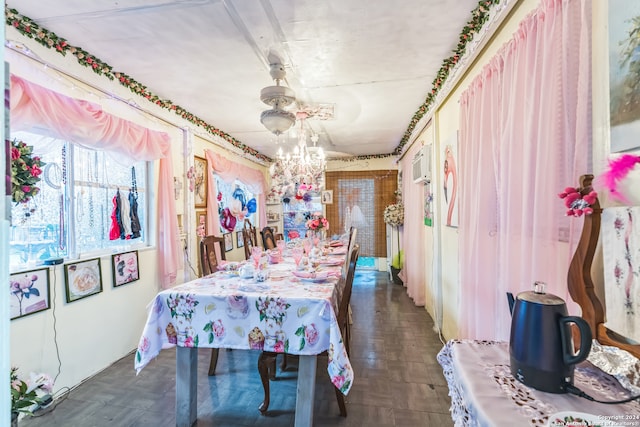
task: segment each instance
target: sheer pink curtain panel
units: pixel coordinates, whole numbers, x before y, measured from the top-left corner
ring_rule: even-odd
[[[230,183],[237,179],[244,183],[253,194],[257,195],[259,224],[252,224],[259,229],[267,225],[266,210],[266,194],[267,185],[263,172],[230,160],[225,157],[210,150],[205,150],[205,156],[207,160],[209,168],[208,180],[210,184],[207,196],[207,226],[209,230],[213,230],[212,234],[218,235],[220,228],[220,222],[218,214],[217,188],[212,174],[215,173],[225,182]]]
[[[180,253],[175,201],[173,195],[173,180],[172,161],[170,153],[170,137],[166,133],[152,130],[104,112],[98,104],[72,98],[47,89],[17,76],[11,75],[10,103],[11,107],[11,129],[30,131],[36,129],[40,132],[44,130],[50,135],[90,148],[110,152],[135,161],[151,161],[161,158],[158,197],[159,227],[161,231],[159,235],[158,250],[161,285],[165,288],[175,284],[177,270],[183,265]]]
[[[399,166],[403,172],[402,181],[403,201],[405,215],[401,243],[401,248],[404,252],[404,265],[401,272],[401,277],[407,289],[407,293],[417,306],[424,306],[426,302],[426,284],[427,272],[425,266],[425,228],[423,216],[424,198],[424,190],[423,185],[414,183],[412,179],[412,161],[414,156],[421,148],[420,144],[415,144],[406,152]]]
[[[543,0],[540,6],[525,18],[514,35],[489,62],[461,96],[460,146],[461,150],[460,221],[460,254],[461,276],[460,305],[460,335],[466,338],[508,340],[511,324],[506,295],[532,289],[535,280],[547,282],[547,291],[566,299],[571,311],[577,306],[570,303],[567,286],[567,275],[572,249],[564,237],[571,224],[557,195],[564,187],[576,185],[578,176],[587,172],[591,143],[590,94],[591,71],[590,54],[590,0]]]

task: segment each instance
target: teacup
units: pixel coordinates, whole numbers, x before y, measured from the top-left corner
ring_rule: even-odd
[[[241,278],[250,278],[254,276],[255,268],[250,264],[248,263],[243,265],[239,268],[238,272]]]

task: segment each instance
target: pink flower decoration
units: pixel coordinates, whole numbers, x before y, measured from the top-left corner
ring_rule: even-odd
[[[588,215],[593,213],[591,205],[595,203],[597,199],[597,193],[591,189],[584,197],[580,189],[572,187],[566,187],[564,191],[558,194],[559,197],[565,200],[565,205],[568,209],[565,214],[568,216],[581,217],[583,214]]]

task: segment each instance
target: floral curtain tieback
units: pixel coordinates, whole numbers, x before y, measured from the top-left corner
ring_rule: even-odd
[[[21,141],[13,140],[11,143],[11,166],[12,200],[16,203],[26,203],[34,196],[39,193],[40,188],[35,185],[41,180],[42,168],[45,164],[38,156],[33,156],[33,147]]]

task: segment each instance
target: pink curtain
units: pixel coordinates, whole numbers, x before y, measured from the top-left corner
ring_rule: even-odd
[[[210,184],[207,196],[207,228],[214,231],[212,234],[219,235],[220,225],[218,211],[217,190],[213,176],[215,172],[224,182],[231,183],[237,179],[244,183],[251,192],[257,196],[259,218],[258,224],[252,224],[261,230],[267,224],[266,213],[266,194],[267,185],[263,172],[232,161],[225,157],[210,150],[205,150],[205,156],[207,160],[209,168],[208,180]]]
[[[173,190],[173,176],[169,134],[162,132],[154,131],[104,112],[98,104],[72,98],[52,91],[11,74],[11,128],[15,130],[36,130],[41,133],[44,128],[48,134],[93,149],[108,151],[136,161],[151,161],[161,158],[158,196],[159,230],[158,254],[162,288],[174,285],[178,269],[182,267],[182,257],[180,256],[177,220]]]
[[[417,306],[424,306],[426,302],[426,276],[424,243],[425,235],[425,230],[423,214],[424,210],[424,188],[422,184],[414,184],[412,178],[412,159],[421,148],[420,144],[414,144],[403,157],[400,166],[403,172],[402,181],[402,196],[405,215],[402,230],[402,242],[401,247],[404,252],[404,264],[400,276],[403,281],[409,295]]]
[[[532,289],[533,282],[539,280],[547,282],[547,291],[570,301],[566,278],[572,250],[567,248],[567,236],[571,223],[557,194],[566,187],[577,185],[579,175],[587,173],[591,146],[590,87],[590,23],[590,0],[543,0],[540,6],[523,20],[513,36],[490,61],[462,95],[460,133],[460,264],[461,268],[460,325],[461,336],[467,338],[509,340],[510,322],[506,292],[515,293]],[[576,307],[570,303],[570,312]]]

